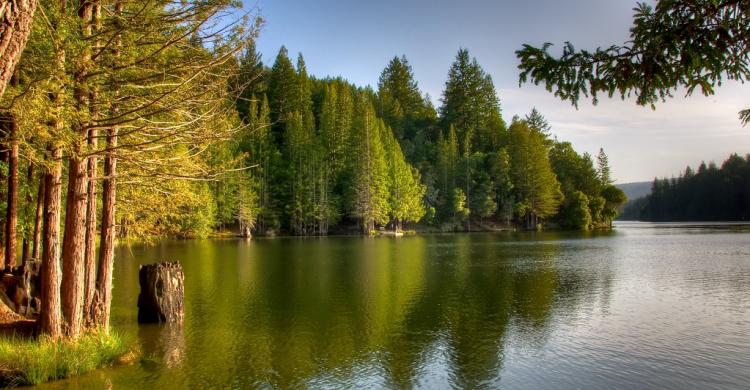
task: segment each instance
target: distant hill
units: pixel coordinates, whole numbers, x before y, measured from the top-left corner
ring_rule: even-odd
[[[615,186],[621,189],[627,196],[628,200],[622,207],[620,215],[616,218],[619,220],[638,220],[640,216],[640,210],[643,204],[646,200],[645,197],[651,193],[653,182],[634,182],[632,183],[615,184]]]
[[[651,192],[653,182],[649,181],[650,182],[635,182],[631,183],[615,184],[615,186],[621,189],[626,195],[628,199],[628,202],[632,201],[650,194]]]

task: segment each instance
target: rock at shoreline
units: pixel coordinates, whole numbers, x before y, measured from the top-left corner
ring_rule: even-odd
[[[181,265],[177,262],[165,262],[141,266],[139,270],[140,292],[138,300],[138,323],[156,323],[181,324],[184,316],[184,275]]]

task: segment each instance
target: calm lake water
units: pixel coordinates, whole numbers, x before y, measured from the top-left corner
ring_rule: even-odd
[[[431,235],[399,238],[299,238],[165,242],[152,246],[121,247],[117,254],[113,324],[120,333],[139,340],[148,359],[136,365],[100,370],[82,377],[44,385],[48,388],[224,389],[229,388],[415,388],[605,389],[668,388],[676,389],[747,388],[750,384],[750,230],[717,225],[620,223],[612,233],[514,233]],[[162,260],[181,260],[186,276],[186,317],[182,330],[137,325],[138,265]]]

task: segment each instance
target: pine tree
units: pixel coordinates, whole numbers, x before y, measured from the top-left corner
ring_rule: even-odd
[[[563,198],[559,183],[551,168],[543,138],[541,134],[530,129],[524,121],[515,121],[510,128],[510,134],[511,142],[509,152],[511,157],[512,175],[518,204],[517,211],[528,229],[536,228],[539,219],[544,219],[555,214]]]
[[[611,179],[609,163],[608,158],[603,149],[601,147],[597,157],[598,176],[603,188],[613,183]]]
[[[525,120],[528,124],[529,128],[542,134],[546,137],[548,137],[551,129],[551,127],[544,116],[534,107],[530,113],[525,116]]]
[[[250,119],[250,115],[254,115],[251,105],[255,104],[257,110],[257,97],[263,96],[266,92],[267,87],[266,82],[266,71],[262,61],[262,55],[257,52],[255,42],[251,41],[246,50],[239,59],[238,68],[238,76],[232,82],[233,93],[237,95],[236,102],[235,101],[237,111],[240,117],[245,123],[249,123]]]
[[[289,57],[286,47],[282,47],[277,56],[269,75],[268,90],[268,95],[271,121],[275,136],[279,141],[284,130],[284,121],[289,118],[289,114],[297,110],[300,105],[300,88],[297,73]]]
[[[500,106],[491,77],[485,73],[475,58],[471,59],[468,50],[461,49],[450,69],[443,94],[442,105],[439,110],[443,127],[447,128],[451,125],[455,125],[460,140],[468,139],[473,150],[484,152],[489,152],[499,147],[505,126],[500,115]]]
[[[412,68],[405,56],[393,58],[381,74],[378,85],[378,114],[393,130],[394,134],[401,144],[407,141],[412,142],[416,137],[420,125],[424,126],[425,122],[431,120],[431,114],[427,102],[422,95],[415,80]]]
[[[425,211],[422,199],[427,188],[420,183],[420,172],[407,163],[399,145],[390,128],[384,125],[381,132],[385,149],[389,175],[389,204],[391,223],[395,231],[401,230],[403,222],[416,222],[424,215]]]
[[[354,168],[353,202],[352,207],[353,215],[360,220],[363,231],[367,234],[371,234],[377,225],[383,225],[388,222],[389,203],[388,170],[385,153],[380,132],[384,126],[375,116],[374,109],[364,94],[360,94],[356,100],[352,137],[354,147],[352,151],[356,157]]]

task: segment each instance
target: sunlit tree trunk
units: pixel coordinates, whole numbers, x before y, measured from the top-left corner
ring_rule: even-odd
[[[39,320],[41,333],[57,339],[61,334],[60,291],[59,277],[60,273],[59,256],[59,245],[61,198],[62,152],[60,148],[55,146],[51,151],[52,163],[45,175],[44,217],[43,240],[43,254],[41,272],[41,311]]]
[[[91,317],[94,325],[100,327],[104,332],[109,332],[110,311],[111,305],[112,275],[114,263],[114,250],[116,234],[116,185],[117,163],[116,150],[118,143],[118,126],[113,126],[107,129],[106,146],[107,151],[104,160],[104,178],[102,186],[102,212],[99,260],[94,298],[91,308]],[[120,57],[121,37],[117,36],[115,42],[115,49],[113,54],[115,61]],[[123,11],[123,5],[121,1],[115,1],[115,14],[120,15]],[[116,83],[113,87],[113,102],[119,97],[119,87]],[[120,110],[116,104],[112,106],[110,115],[117,116]]]
[[[35,217],[34,222],[33,241],[31,259],[40,260],[41,246],[42,224],[44,209],[45,178],[43,174],[40,179],[37,196]]]
[[[17,238],[16,232],[17,228],[18,181],[18,125],[16,120],[12,115],[8,117],[10,122],[8,127],[10,131],[8,135],[10,142],[8,156],[8,184],[7,203],[5,233],[6,242],[5,253],[5,268],[11,268],[15,266]]]
[[[101,233],[99,257],[99,263],[94,300],[92,308],[93,312],[92,317],[95,324],[108,332],[111,301],[112,275],[114,259],[115,232],[116,194],[116,170],[117,160],[113,150],[117,146],[118,138],[118,127],[113,127],[108,130],[106,143],[108,151],[104,159],[104,176],[102,192],[102,210]]]
[[[88,157],[88,193],[86,223],[85,250],[84,268],[85,272],[84,311],[85,321],[87,325],[93,325],[92,311],[91,307],[93,303],[95,289],[96,275],[96,238],[97,216],[96,189],[97,191],[97,173],[98,157],[94,154]],[[98,92],[95,86],[90,92],[89,101],[92,121],[96,120],[98,116],[97,102]],[[88,141],[89,149],[93,151],[97,150],[98,144],[98,133],[97,128],[92,126],[88,131]],[[97,31],[100,30],[101,7],[98,1],[93,1],[92,22],[95,26]],[[95,52],[100,51],[100,43],[98,39],[95,44]]]
[[[76,338],[81,334],[83,317],[84,279],[85,230],[88,180],[87,159],[82,157],[83,151],[83,143],[88,135],[88,126],[81,121],[77,122],[79,138],[69,159],[68,170],[68,186],[66,204],[65,230],[63,242],[63,273],[62,296],[62,309],[65,322],[67,337]],[[74,95],[78,110],[82,112],[88,109],[88,93],[85,86],[91,54],[88,50],[84,50],[78,60],[75,78],[75,88]],[[83,1],[79,9],[84,38],[91,36],[92,26],[93,2]]]
[[[11,79],[18,62],[31,32],[33,17],[38,4],[38,0],[2,0],[0,3],[0,97],[4,94],[5,88]]]
[[[24,236],[23,240],[22,249],[22,260],[21,264],[24,264],[31,259],[31,245],[32,239],[27,232]],[[34,207],[34,201],[33,196],[31,191],[27,191],[25,199],[25,210],[24,214],[29,215],[32,211]],[[29,186],[31,186],[33,182],[34,178],[34,164],[29,164],[28,166],[26,179]]]

